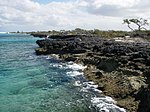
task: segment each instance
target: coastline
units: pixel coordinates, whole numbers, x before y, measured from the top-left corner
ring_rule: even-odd
[[[87,66],[87,67],[84,71],[84,75],[89,81],[93,81],[94,83],[98,85],[98,89],[102,91],[104,95],[109,96],[110,96],[117,101],[117,105],[124,108],[128,111],[130,112],[137,111],[143,111],[144,107],[144,106],[149,104],[149,98],[145,99],[149,92],[149,83],[148,79],[149,69],[149,43],[145,44],[146,43],[123,43],[100,39],[99,37],[89,37],[77,36],[76,38],[49,40],[43,40],[37,41],[37,44],[41,47],[36,49],[36,52],[38,55],[43,54],[58,54],[60,59],[62,59],[65,61],[71,61]],[[149,105],[147,109],[148,110],[149,109]],[[143,92],[146,91],[146,93]]]
[[[131,112],[135,111],[135,109],[139,108],[137,107],[139,104],[139,102],[134,99],[135,98],[128,96],[130,97],[124,98],[126,99],[122,98],[125,96],[114,96],[118,94],[121,95],[126,94],[126,92],[131,91],[133,90],[129,89],[131,90],[127,90],[131,87],[126,88],[127,89],[125,90],[122,89],[125,89],[125,88],[120,86],[122,86],[123,85],[118,85],[117,86],[118,80],[120,84],[122,82],[120,81],[124,79],[127,80],[127,78],[123,76],[120,77],[118,71],[118,75],[117,72],[105,73],[105,72],[98,69],[95,65],[89,64],[85,64],[83,61],[85,57],[82,56],[86,54],[77,55],[79,56],[77,60],[72,60],[74,56],[73,55],[69,56],[64,54],[65,55],[57,55],[56,58],[57,59],[63,60],[67,62],[72,61],[75,63],[80,64],[87,67],[83,70],[83,74],[86,79],[90,82],[92,82],[97,85],[96,89],[102,92],[100,94],[106,95],[104,96],[111,98],[112,98],[112,103],[118,106],[123,111],[121,112],[125,112],[124,107],[127,111]],[[115,81],[116,76],[118,76],[118,79],[116,80]],[[98,101],[96,104],[98,105]],[[110,76],[111,74],[112,76],[112,77]],[[145,84],[146,83],[142,84],[145,85]],[[128,82],[123,82],[126,83]],[[124,91],[120,91],[122,90],[123,90]]]
[[[117,102],[115,100],[108,96],[104,95],[100,89],[99,89],[97,84],[93,81],[88,79],[87,76],[88,75],[87,73],[89,70],[88,66],[84,65],[82,64],[84,63],[77,61],[78,62],[74,61],[65,61],[66,65],[56,65],[57,67],[61,67],[61,68],[65,66],[65,68],[68,68],[73,70],[69,72],[67,72],[67,74],[68,76],[73,78],[75,82],[74,83],[73,85],[76,87],[80,87],[81,90],[79,91],[82,93],[84,93],[86,98],[90,99],[92,106],[96,108],[97,111],[108,111],[112,110],[113,111],[126,112],[126,110],[125,109],[118,106],[117,107]],[[51,58],[53,59],[60,60],[64,61],[65,59],[66,58],[62,58],[62,55],[52,54],[50,55],[48,55],[47,59],[51,59]],[[88,94],[90,94],[92,93],[94,95],[88,96]],[[90,69],[90,71],[96,69],[92,68],[94,69]]]

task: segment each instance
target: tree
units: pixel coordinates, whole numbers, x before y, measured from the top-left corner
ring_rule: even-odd
[[[149,25],[148,20],[141,18],[137,19],[124,19],[123,21],[124,23],[122,24],[127,24],[129,29],[133,30],[131,31],[136,31],[137,30],[138,31],[145,30],[147,29],[143,26],[148,25]],[[135,24],[138,28],[137,29],[133,29],[131,26],[131,24]]]

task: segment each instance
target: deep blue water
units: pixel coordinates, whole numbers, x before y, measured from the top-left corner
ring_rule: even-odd
[[[47,59],[46,60],[47,56],[39,56],[35,55],[34,48],[38,47],[35,42],[39,38],[33,38],[32,36],[28,35],[4,34],[0,34],[0,112],[97,112],[101,110],[110,110],[110,112],[120,112],[119,107],[115,107],[111,102],[107,101],[105,97],[96,92],[95,93],[93,88],[89,88],[88,84],[82,75],[83,74],[77,71],[79,69],[73,68],[74,64],[72,63],[68,63],[53,59]],[[101,103],[102,105],[97,105]],[[73,66],[69,67],[68,65]],[[102,100],[99,99],[102,98]]]

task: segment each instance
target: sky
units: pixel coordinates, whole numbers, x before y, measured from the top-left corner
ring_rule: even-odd
[[[0,32],[19,31],[39,31],[60,30],[71,30],[77,28],[90,29],[111,30],[128,30],[128,29],[127,25],[123,25],[123,19],[130,18],[139,18],[141,17],[150,21],[150,1],[148,0],[0,0]],[[149,25],[147,28],[150,29]]]

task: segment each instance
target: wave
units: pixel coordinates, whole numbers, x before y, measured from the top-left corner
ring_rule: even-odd
[[[105,111],[103,112],[126,112],[126,110],[125,109],[120,107],[116,105],[117,102],[110,97],[109,96],[105,96],[101,94],[102,92],[101,90],[97,89],[98,87],[98,85],[91,81],[87,81],[84,76],[83,70],[87,67],[80,64],[77,64],[73,62],[65,62],[67,63],[61,62],[63,63],[51,63],[51,66],[60,68],[61,69],[69,69],[66,73],[66,75],[72,78],[73,78],[74,82],[73,84],[75,87],[79,87],[80,89],[81,94],[83,94],[83,97],[89,99],[91,103],[92,107],[97,108],[95,109],[99,112]]]

